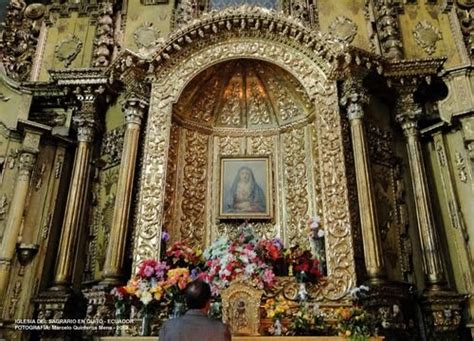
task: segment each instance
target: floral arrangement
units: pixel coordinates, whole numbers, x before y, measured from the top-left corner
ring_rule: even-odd
[[[353,340],[361,340],[365,341],[368,337],[375,336],[377,331],[376,328],[376,318],[361,307],[345,307],[336,310],[337,318],[337,330],[340,336],[350,337]]]
[[[169,247],[166,251],[166,257],[167,263],[171,266],[189,267],[193,268],[197,267],[203,263],[202,252],[201,248],[192,248],[185,243],[178,241]]]
[[[290,302],[283,297],[278,297],[276,298],[270,298],[266,300],[264,306],[263,304],[263,308],[266,314],[266,317],[274,320],[276,319],[280,319],[284,317],[286,317],[289,312],[290,306]]]
[[[301,282],[316,282],[322,277],[322,273],[320,267],[320,263],[318,259],[313,256],[309,250],[303,250],[296,246],[289,250],[287,257],[287,262],[291,265],[296,278]]]
[[[322,272],[326,262],[325,249],[325,245],[324,240],[326,233],[324,228],[321,224],[321,220],[319,216],[315,216],[308,219],[307,222],[307,230],[310,243],[311,251],[314,257],[316,257],[320,261],[319,267]]]
[[[142,262],[136,275],[128,281],[127,285],[120,287],[114,288],[111,293],[115,298],[115,303],[118,310],[123,311],[127,305],[132,305],[136,307],[143,313],[149,313],[161,303],[165,301],[177,300],[186,286],[191,280],[188,268],[183,268],[169,269],[168,265],[164,262],[149,259]]]
[[[204,271],[200,277],[211,285],[211,290],[214,295],[218,295],[221,290],[225,288],[234,280],[238,278],[246,281],[261,289],[265,288],[269,288],[273,286],[275,275],[270,265],[268,264],[259,256],[258,241],[247,226],[243,226],[240,236],[236,240],[230,241],[225,235],[218,239],[203,253],[206,260]]]
[[[292,315],[292,322],[289,328],[291,330],[291,334],[296,335],[322,335],[326,329],[324,319],[322,314],[318,312],[317,307],[315,307],[312,309],[305,303],[299,305],[298,310],[295,314]]]

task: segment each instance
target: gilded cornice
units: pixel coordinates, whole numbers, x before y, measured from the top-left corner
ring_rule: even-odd
[[[178,56],[189,54],[195,49],[201,49],[207,45],[215,45],[222,41],[228,41],[234,38],[251,38],[269,41],[288,46],[311,59],[329,79],[343,79],[349,72],[352,67],[363,67],[370,70],[374,69],[381,74],[383,70],[383,58],[361,49],[353,47],[346,42],[310,29],[306,27],[298,20],[278,12],[250,6],[243,6],[234,8],[228,8],[222,11],[213,11],[205,13],[189,24],[174,32],[163,42],[157,45],[155,52],[148,55],[143,55],[124,49],[106,71],[126,83],[135,78],[147,77],[152,78],[160,70],[174,65]]]
[[[58,85],[104,85],[110,83],[102,69],[94,68],[83,68],[79,69],[72,69],[50,70],[49,72],[52,80]]]
[[[387,62],[383,65],[385,70],[384,75],[391,78],[416,77],[420,77],[433,76],[438,74],[441,70],[447,58],[443,57],[444,58],[432,58],[422,59],[404,60],[391,62]]]

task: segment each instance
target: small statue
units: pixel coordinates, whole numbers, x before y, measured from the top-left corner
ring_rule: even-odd
[[[308,293],[306,289],[306,286],[304,282],[301,282],[299,285],[299,289],[297,295],[298,300],[301,301],[306,301],[308,298]]]
[[[277,336],[281,336],[282,334],[282,327],[281,323],[279,319],[277,319],[274,323],[274,335]]]

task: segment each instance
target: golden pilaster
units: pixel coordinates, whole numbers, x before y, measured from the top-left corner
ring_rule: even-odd
[[[74,262],[74,258],[79,235],[84,203],[87,191],[90,167],[91,148],[96,124],[94,114],[95,106],[90,103],[83,103],[82,111],[77,114],[73,119],[77,127],[77,134],[78,144],[76,150],[69,191],[65,210],[57,259],[56,270],[53,289],[58,290],[67,290],[71,284]]]
[[[368,99],[361,84],[362,80],[351,78],[344,83],[341,103],[346,107],[351,129],[352,143],[354,158],[355,170],[360,217],[366,270],[370,281],[374,283],[379,282],[384,276],[384,261],[382,252],[381,243],[372,183],[369,155],[365,130],[363,119],[364,113],[363,105],[367,103]]]
[[[129,99],[124,104],[123,108],[126,125],[119,175],[113,217],[104,267],[103,284],[110,284],[114,285],[119,283],[121,279],[129,220],[130,207],[132,196],[132,191],[134,179],[135,167],[139,139],[140,127],[146,106],[144,101],[137,99]]]
[[[18,179],[16,181],[14,193],[11,203],[5,230],[0,248],[0,304],[1,304],[8,286],[11,265],[16,249],[17,241],[20,231],[22,220],[32,172],[35,164],[38,151],[41,133],[27,129],[25,129],[21,153],[20,154]]]
[[[430,198],[425,168],[419,136],[419,131],[417,126],[417,122],[421,115],[422,111],[421,106],[415,102],[414,97],[415,87],[405,84],[398,89],[397,108],[396,120],[400,123],[406,138],[406,143],[408,155],[411,178],[415,200],[418,229],[421,244],[423,259],[423,267],[428,289],[436,289],[445,284],[445,274],[440,245],[439,237],[435,225]]]

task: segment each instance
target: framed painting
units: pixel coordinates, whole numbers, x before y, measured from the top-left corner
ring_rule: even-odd
[[[222,156],[220,159],[219,199],[218,218],[223,219],[272,219],[272,182],[271,161],[270,156]]]

